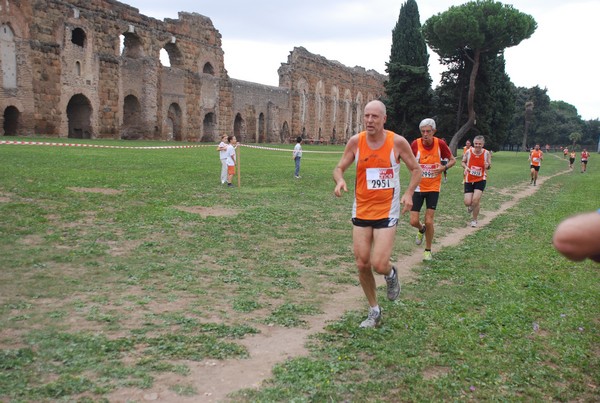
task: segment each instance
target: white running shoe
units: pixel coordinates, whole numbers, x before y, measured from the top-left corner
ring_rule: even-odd
[[[424,224],[421,229],[418,232],[415,239],[415,244],[417,245],[421,245],[426,231],[426,227]]]
[[[477,222],[476,220],[472,220],[470,224],[471,227],[477,227]]]
[[[372,309],[370,309],[368,315],[367,319],[366,319],[360,324],[360,328],[375,328],[379,326],[382,318],[381,311],[378,312]]]

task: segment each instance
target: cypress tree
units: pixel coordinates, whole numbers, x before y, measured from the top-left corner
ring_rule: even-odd
[[[392,42],[390,60],[387,64],[388,81],[386,83],[387,128],[405,136],[410,140],[419,136],[418,124],[423,118],[428,117],[431,111],[431,79],[428,69],[429,56],[424,38],[421,32],[421,26],[417,4],[415,0],[407,0],[401,7],[398,21],[392,32]]]

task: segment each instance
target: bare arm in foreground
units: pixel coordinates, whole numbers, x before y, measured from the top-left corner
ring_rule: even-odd
[[[589,258],[600,263],[600,211],[593,212],[580,214],[566,219],[559,224],[556,229],[553,238],[553,245],[559,252],[569,259],[575,261],[581,261]]]

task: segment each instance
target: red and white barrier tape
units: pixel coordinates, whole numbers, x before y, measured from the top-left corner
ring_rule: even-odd
[[[108,145],[92,144],[70,143],[45,142],[29,141],[25,141],[1,140],[0,145],[27,145],[50,146],[78,147],[93,148],[131,149],[178,149],[187,148],[210,147],[215,147],[215,144],[192,145],[170,146],[122,146]],[[260,149],[274,151],[292,152],[292,149],[284,149],[272,147],[249,145],[238,143],[239,146],[256,149]],[[325,151],[303,150],[303,153],[339,154],[341,154],[341,151]]]
[[[69,143],[44,142],[26,141],[6,141],[2,140],[4,141],[0,141],[0,145],[4,144],[13,145],[31,145],[54,146],[79,147],[94,148],[108,148],[131,149],[163,149],[186,148],[205,147],[209,145],[199,145],[165,146],[140,146],[136,147],[130,146],[117,146],[109,145],[91,144]]]

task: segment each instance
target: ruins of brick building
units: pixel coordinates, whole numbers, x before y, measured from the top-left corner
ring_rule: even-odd
[[[367,101],[383,96],[386,76],[360,67],[351,68],[311,53],[301,47],[294,48],[279,70],[279,86],[275,87],[229,78],[225,66],[220,34],[208,17],[195,13],[180,12],[177,19],[159,20],[140,14],[138,9],[114,0],[0,0],[0,135],[34,135],[77,138],[146,139],[191,141],[216,141],[221,133],[234,134],[243,142],[286,142],[298,136],[328,142],[341,142],[362,128],[362,110]],[[161,64],[161,52],[166,52],[171,66]]]

